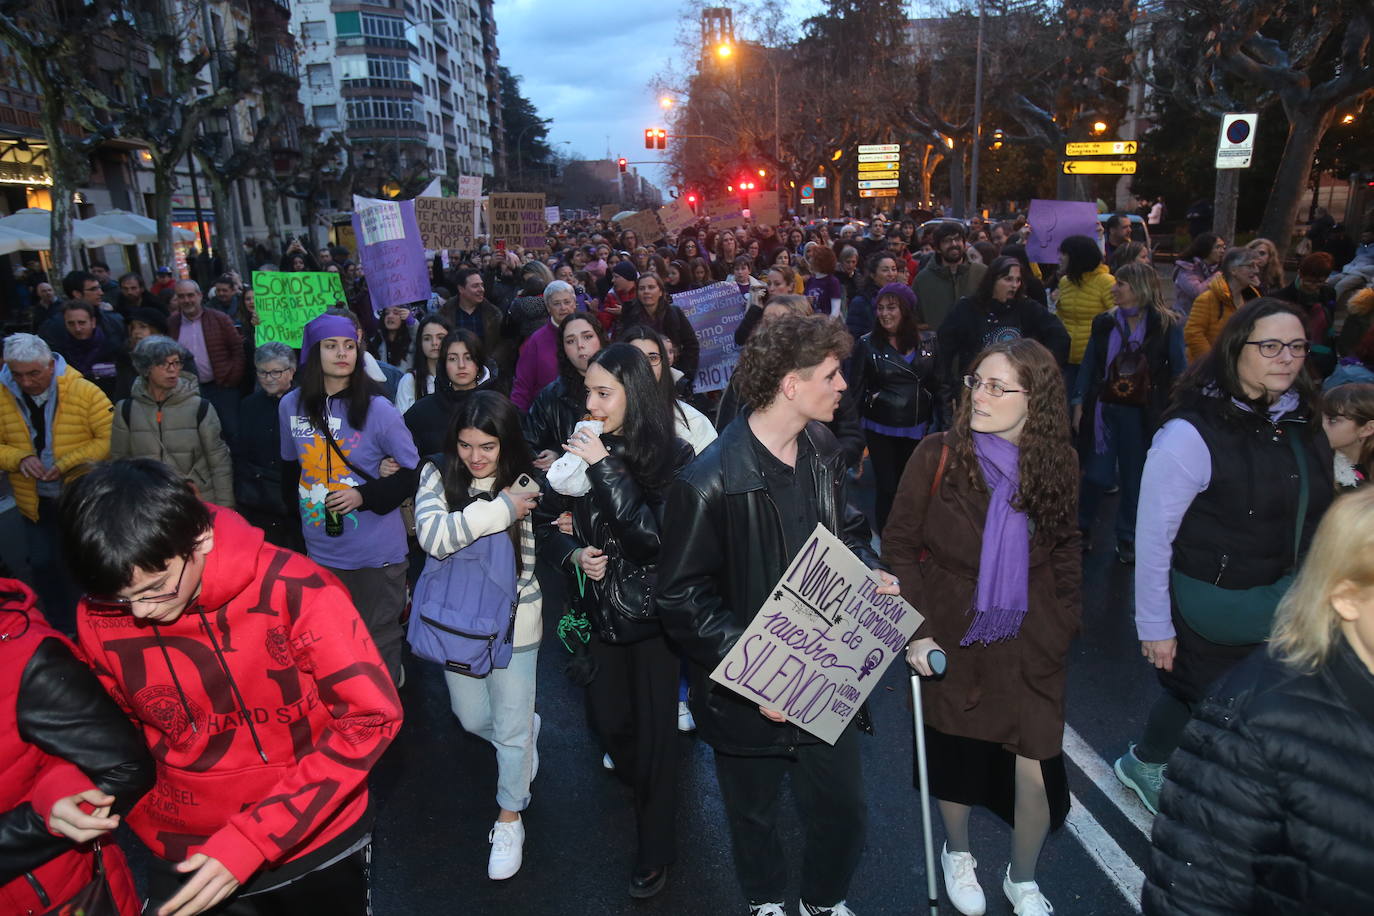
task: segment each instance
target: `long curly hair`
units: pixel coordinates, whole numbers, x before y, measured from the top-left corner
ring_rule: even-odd
[[[1039,531],[1047,532],[1076,522],[1078,497],[1078,462],[1070,440],[1067,411],[1067,398],[1061,371],[1051,352],[1035,340],[1021,338],[989,346],[972,361],[974,368],[996,353],[1006,357],[1014,369],[1018,385],[1026,391],[1028,415],[1019,440],[1020,488],[1013,506],[1026,513]],[[948,437],[950,474],[963,473],[973,488],[984,493],[987,488],[975,454],[971,426],[971,391],[964,387]]]

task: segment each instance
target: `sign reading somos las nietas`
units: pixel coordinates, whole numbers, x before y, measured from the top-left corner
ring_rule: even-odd
[[[877,594],[882,581],[849,551],[838,538],[818,524],[741,637],[711,675],[711,679],[762,707],[782,712],[788,721],[833,745],[890,664],[899,657],[924,618],[901,597]]]

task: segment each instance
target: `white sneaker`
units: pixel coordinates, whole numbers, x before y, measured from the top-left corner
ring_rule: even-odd
[[[680,733],[690,733],[696,731],[696,724],[686,701],[679,701],[678,706],[678,723],[677,728]]]
[[[615,770],[615,765],[609,753],[603,754],[602,767],[609,771]]]
[[[538,739],[542,723],[541,718],[538,713],[535,713],[533,719],[533,730],[531,742],[531,746],[533,758],[531,777],[531,782],[537,776],[539,769],[540,762],[538,746]]]
[[[977,862],[970,852],[949,853],[946,843],[941,852],[941,865],[946,892],[954,908],[966,916],[983,916],[986,910],[986,900],[984,892],[977,879],[975,871]]]
[[[493,880],[505,880],[515,875],[521,868],[525,835],[522,819],[511,822],[496,822],[489,834],[489,842],[492,846],[488,868],[488,877]]]
[[[1013,906],[1013,912],[1019,916],[1048,916],[1054,912],[1054,908],[1041,892],[1036,882],[1011,882],[1009,868],[1003,884],[1004,893]]]
[[[807,903],[803,900],[801,904],[801,913],[805,916],[856,916],[853,910],[848,907],[846,901],[842,901],[830,907],[817,907]]]
[[[750,916],[788,916],[784,904],[771,902],[762,904],[751,904],[749,908]]]

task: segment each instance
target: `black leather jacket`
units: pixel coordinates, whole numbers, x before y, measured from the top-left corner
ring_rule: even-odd
[[[39,644],[28,661],[21,677],[15,711],[18,740],[77,766],[101,790],[116,798],[111,812],[123,816],[155,784],[155,766],[136,728],[100,685],[94,674],[57,638],[48,638]],[[0,885],[6,884],[74,847],[68,839],[50,834],[44,821],[48,812],[37,812],[28,801],[0,814]]]
[[[537,456],[541,451],[552,450],[561,456],[563,443],[571,436],[577,422],[586,416],[586,390],[579,378],[576,383],[561,375],[539,392],[522,421],[524,435],[533,453]]]
[[[609,539],[614,536],[625,559],[641,568],[656,566],[660,557],[660,534],[664,516],[664,492],[645,490],[632,475],[624,458],[625,442],[620,436],[607,435],[602,437],[610,455],[588,468],[587,474],[592,486],[588,495],[570,500],[575,535],[554,534],[546,543],[546,559],[568,570],[572,552],[585,545],[605,550]],[[603,584],[589,581],[588,601],[583,605],[593,626],[603,641],[617,644],[634,642],[662,634],[659,623],[643,624],[627,620],[609,609],[602,593]],[[688,442],[676,438],[672,466],[674,477],[694,459],[695,453]]]
[[[793,724],[775,724],[763,718],[755,704],[709,680],[709,675],[737,641],[791,561],[776,507],[769,495],[744,415],[730,424],[669,489],[658,573],[658,608],[663,627],[693,663],[691,706],[702,739],[719,751],[740,754],[776,753],[819,741]],[[822,423],[811,422],[803,432],[814,451],[812,484],[821,522],[867,565],[876,569],[880,564],[871,547],[871,530],[865,517],[847,501],[847,469],[836,439]],[[856,723],[866,729],[866,713]]]
[[[905,428],[931,422],[937,391],[936,360],[936,335],[932,332],[922,333],[920,345],[910,363],[893,347],[886,336],[875,331],[862,337],[857,343],[853,357],[851,382],[861,417],[885,426]]]

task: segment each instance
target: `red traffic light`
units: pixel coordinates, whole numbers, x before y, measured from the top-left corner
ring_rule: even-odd
[[[627,173],[627,168],[628,162],[626,158],[620,157],[617,161],[618,169],[621,174]]]
[[[666,150],[666,139],[667,135],[665,129],[659,128],[654,131],[655,148],[659,150]]]
[[[646,128],[644,132],[645,138],[645,149],[653,149],[655,144],[656,132],[654,128]]]
[[[693,205],[697,202],[697,198],[695,194],[689,194],[686,199],[688,203]]]

